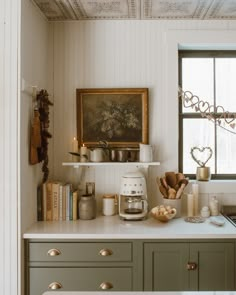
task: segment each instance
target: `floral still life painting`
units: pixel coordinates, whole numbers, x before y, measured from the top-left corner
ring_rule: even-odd
[[[133,147],[138,146],[139,143],[147,143],[148,141],[148,89],[146,88],[122,88],[120,89],[77,89],[77,128],[78,138],[81,145],[84,144],[87,146],[96,146],[101,141],[106,141],[110,146],[125,147]]]

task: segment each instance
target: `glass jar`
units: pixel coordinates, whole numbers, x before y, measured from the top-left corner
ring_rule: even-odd
[[[219,215],[219,204],[217,198],[216,200],[216,196],[213,196],[210,201],[209,204],[210,213],[212,216],[216,216]]]
[[[201,216],[205,218],[208,218],[210,215],[210,211],[208,206],[204,206],[201,210]]]
[[[85,194],[87,195],[82,195],[80,200],[79,203],[79,218],[83,220],[90,220],[96,218],[96,203],[95,196],[90,194]]]

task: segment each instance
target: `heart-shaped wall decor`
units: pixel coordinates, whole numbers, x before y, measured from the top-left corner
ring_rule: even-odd
[[[206,163],[209,161],[212,156],[213,152],[211,148],[209,147],[193,147],[192,149],[191,147],[191,152],[190,152],[193,159],[199,166],[204,167],[205,167]]]

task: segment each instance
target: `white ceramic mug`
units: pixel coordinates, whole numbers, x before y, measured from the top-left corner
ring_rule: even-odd
[[[140,147],[139,158],[140,162],[152,162],[153,160],[153,147],[151,145],[147,144],[141,144],[140,142],[139,147]]]

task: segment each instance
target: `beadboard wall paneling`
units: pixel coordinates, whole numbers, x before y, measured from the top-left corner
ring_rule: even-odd
[[[20,10],[19,1],[15,0],[1,1],[0,6],[0,36],[1,40],[0,45],[0,87],[1,91],[0,96],[0,124],[1,128],[0,135],[0,158],[1,162],[0,177],[0,259],[0,284],[1,294],[5,294],[14,295],[18,294],[18,232],[18,141],[18,126],[17,122],[18,98],[17,84],[18,78],[18,69],[17,64],[18,60],[19,34],[20,21],[19,16]]]
[[[41,89],[48,89],[49,93],[52,94],[52,90],[49,85],[51,75],[48,66],[50,66],[49,59],[50,50],[49,49],[49,28],[48,23],[30,0],[22,0],[21,44],[21,73],[19,81],[19,86],[21,86],[20,113],[19,119],[20,125],[20,175],[19,173],[20,183],[19,216],[20,222],[20,237],[29,226],[37,220],[37,186],[42,180],[43,175],[41,169],[43,164],[31,165],[29,164],[30,130],[30,126],[33,114],[34,101],[33,100],[33,90],[32,86],[37,86],[37,91]],[[22,284],[21,291],[21,295],[25,294],[24,285],[24,250],[22,238],[20,239],[19,256],[20,261],[19,266],[21,269],[19,273],[19,280]],[[50,108],[50,117],[52,123],[53,121],[53,110]],[[49,139],[49,151],[52,147],[53,141]],[[23,79],[25,82],[25,88],[22,84]]]
[[[49,48],[48,42],[49,38],[49,28],[48,23],[41,15],[32,2],[28,0],[24,0],[22,3],[22,19],[21,42],[21,81],[25,80],[25,87],[21,92],[21,115],[20,119],[21,131],[21,169],[20,173],[21,193],[21,229],[23,233],[29,225],[36,221],[36,218],[37,186],[42,180],[43,175],[41,171],[42,163],[35,165],[29,165],[29,159],[30,133],[30,126],[33,114],[34,102],[32,95],[33,95],[33,90],[32,86],[37,86],[37,90],[44,89],[48,89],[48,64],[49,60],[48,56]],[[52,123],[53,121],[53,110],[50,106],[50,117]],[[53,141],[49,139],[49,148]]]
[[[161,51],[161,42],[157,42],[160,37],[160,32],[159,28],[155,26],[153,22],[140,23],[135,21],[129,22],[124,21],[120,22],[113,21],[111,22],[102,21],[100,22],[82,22],[78,24],[74,23],[63,24],[63,23],[52,24],[54,35],[54,114],[55,118],[54,123],[54,170],[53,168],[55,178],[67,181],[71,180],[77,185],[76,173],[73,168],[62,167],[61,162],[71,159],[67,152],[71,150],[71,143],[76,133],[76,101],[75,92],[76,88],[113,87],[148,87],[151,93],[150,100],[150,113],[154,109],[158,109],[158,104],[161,104],[161,98],[157,96],[156,89],[162,89],[157,78],[161,78],[161,72],[159,68],[161,63],[161,57],[156,53]],[[96,190],[97,194],[110,192],[118,193],[120,180],[122,173],[122,169],[117,172],[117,177],[113,177],[115,169],[106,167],[98,169],[103,172],[96,173]],[[160,126],[163,118],[161,112],[157,111],[154,125],[150,119],[150,142],[160,142],[162,132]],[[158,156],[158,150],[156,150],[156,160]],[[155,123],[159,128],[155,128]]]
[[[156,184],[156,177],[169,170],[177,171],[178,165],[178,103],[174,88],[177,80],[177,73],[175,65],[172,74],[170,62],[176,62],[176,52],[169,58],[167,54],[168,44],[167,40],[168,32],[187,32],[192,30],[202,32],[206,31],[231,30],[236,30],[236,21],[137,21],[87,21],[50,24],[53,35],[54,79],[53,83],[54,93],[54,149],[53,174],[56,179],[71,180],[76,184],[81,180],[73,168],[62,167],[60,163],[70,159],[68,152],[71,148],[71,143],[76,133],[76,101],[75,92],[76,88],[114,87],[149,87],[149,138],[154,147],[154,159],[161,162],[161,166],[150,170],[149,177],[149,197],[151,205],[155,204],[159,196]],[[103,167],[103,171],[95,175],[97,193],[113,189],[118,192],[122,170],[114,173],[115,168]],[[173,88],[172,92],[168,90]]]

